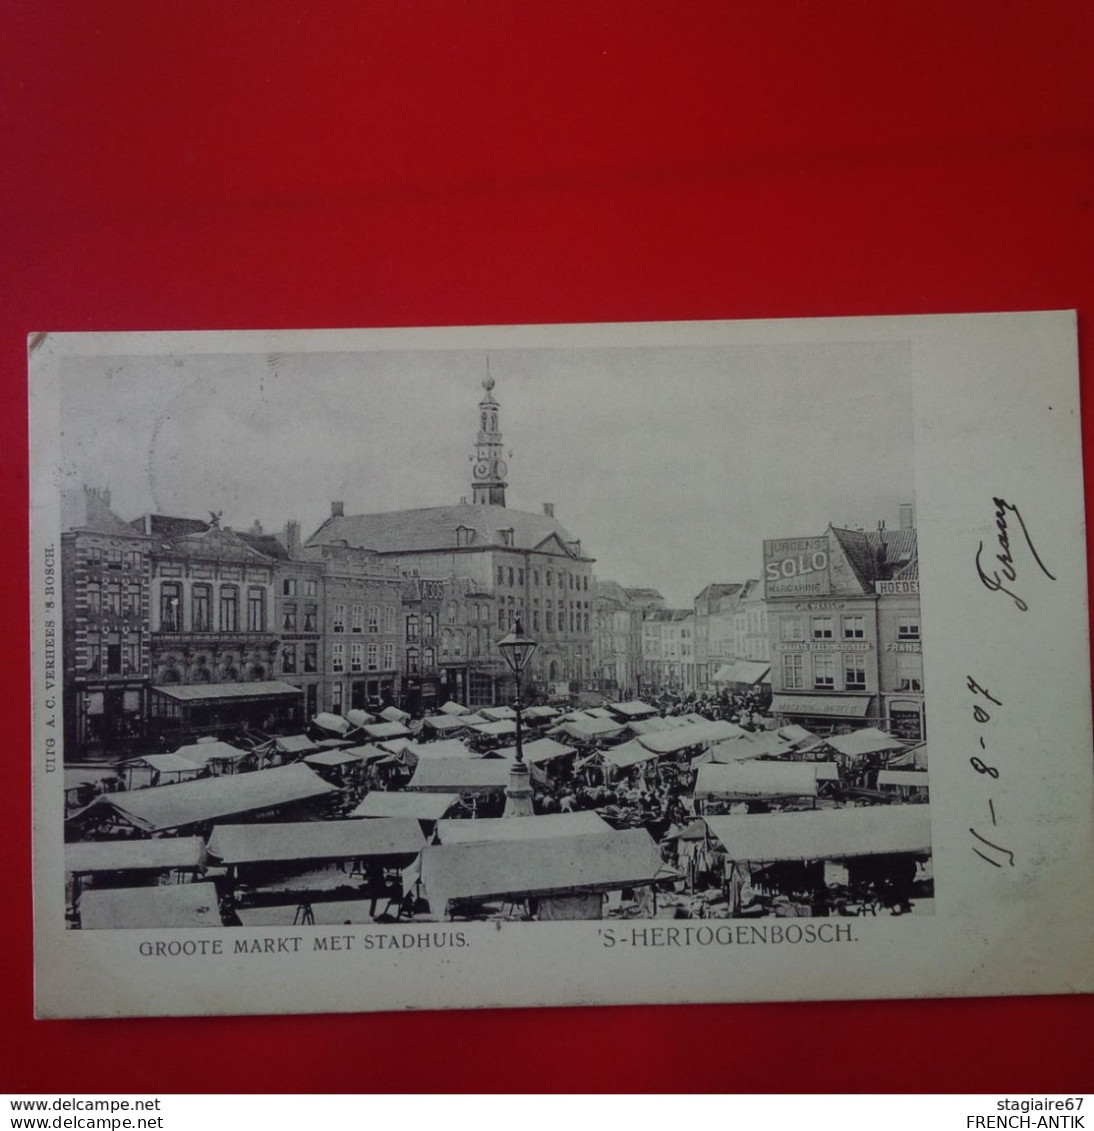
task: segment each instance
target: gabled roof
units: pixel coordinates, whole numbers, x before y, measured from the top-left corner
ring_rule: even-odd
[[[645,601],[663,601],[664,599],[662,594],[654,588],[635,588],[625,587],[624,591],[631,600],[640,602]]]
[[[452,549],[462,544],[476,549],[493,548],[537,549],[577,558],[577,554],[570,545],[575,540],[552,516],[524,512],[500,506],[462,503],[457,505],[358,515],[331,516],[307,541],[308,546],[343,542],[349,546],[384,553],[402,553]],[[469,542],[458,541],[458,527],[471,532]],[[511,529],[513,533],[511,544],[502,533]]]
[[[243,541],[254,549],[268,557],[278,560],[289,560],[289,555],[287,549],[275,535],[267,534],[256,534],[240,532],[239,536]]]
[[[743,587],[741,583],[710,583],[696,596],[695,601],[708,600],[712,601],[737,594]]]
[[[251,546],[244,536],[230,529],[217,526],[198,520],[158,515],[149,515],[133,524],[151,532],[155,550],[186,558],[270,564],[271,556]]]
[[[864,590],[872,589],[877,574],[874,551],[865,532],[832,527],[831,533],[841,547],[854,574]]]
[[[110,509],[107,496],[86,487],[61,490],[61,529],[65,531],[72,530],[83,530],[104,534],[134,538],[139,537],[143,533],[124,521]]]

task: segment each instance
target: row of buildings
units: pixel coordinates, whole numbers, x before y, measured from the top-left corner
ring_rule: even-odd
[[[426,714],[450,698],[472,706],[498,703],[513,692],[496,644],[518,618],[539,644],[526,677],[536,694],[563,699],[594,689],[608,695],[700,692],[769,681],[775,704],[788,718],[888,727],[912,738],[925,735],[918,612],[918,562],[910,507],[897,530],[867,533],[829,528],[825,535],[764,543],[764,578],[707,585],[689,609],[668,609],[659,591],[596,580],[591,555],[556,519],[551,503],[535,514],[506,507],[507,469],[491,377],[484,381],[472,461],[471,497],[455,505],[348,516],[341,501],[308,539],[291,520],[278,534],[227,529],[214,512],[205,519],[148,514],[127,522],[112,510],[109,492],[85,488],[63,492],[61,545],[66,748],[71,756],[187,734],[298,726],[316,714],[395,705]]]

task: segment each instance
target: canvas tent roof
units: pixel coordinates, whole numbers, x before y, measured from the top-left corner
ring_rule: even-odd
[[[410,719],[410,715],[406,712],[399,709],[393,706],[387,706],[379,714],[382,719],[388,722],[403,723]]]
[[[453,701],[449,700],[439,708],[440,713],[452,715],[462,715],[470,713],[469,708]]]
[[[884,805],[783,814],[754,814],[745,816],[705,817],[707,826],[732,860],[763,861],[833,859],[895,853],[926,853],[931,847],[930,808],[925,805]]]
[[[225,761],[236,762],[247,756],[252,751],[242,749],[221,741],[205,741],[182,746],[173,753],[200,768],[213,761]]]
[[[926,770],[928,769],[928,744],[925,742],[886,760],[889,769],[901,768],[906,769],[912,768]]]
[[[225,777],[203,778],[183,783],[102,795],[70,819],[79,821],[86,815],[110,809],[136,827],[150,833],[184,827],[206,821],[274,808],[291,803],[325,796],[338,791],[300,763],[286,766]]]
[[[124,929],[192,927],[222,927],[215,884],[207,882],[196,883],[132,888],[104,888],[85,891],[79,898],[79,915],[82,929]]]
[[[362,727],[377,721],[374,716],[363,710],[354,708],[347,711],[345,717],[350,724],[354,727]]]
[[[500,759],[467,759],[461,758],[419,762],[413,776],[406,788],[410,790],[451,793],[479,792],[505,788],[509,783],[510,767],[507,761]]]
[[[792,752],[793,745],[772,731],[748,732],[743,730],[740,735],[715,744],[710,749],[711,761],[719,763],[725,763],[769,756],[782,755]]]
[[[370,857],[415,856],[426,842],[417,820],[393,818],[380,821],[351,820],[219,825],[215,827],[208,843],[208,852],[226,865],[275,862],[355,860]]]
[[[605,707],[591,707],[586,709],[585,713],[592,718],[615,720],[615,715]]]
[[[407,742],[402,749],[413,758],[417,760],[433,760],[453,758],[479,758],[481,755],[471,749],[458,739],[442,739],[427,743]]]
[[[525,709],[523,712],[524,717],[531,720],[550,719],[555,717],[559,713],[557,709],[548,705],[537,705]]]
[[[357,807],[348,816],[352,818],[403,818],[436,821],[443,817],[460,799],[458,794],[373,790],[368,793]]]
[[[464,729],[473,724],[468,723],[465,716],[459,716],[451,714],[443,714],[435,716],[428,716],[423,720],[424,724],[438,731],[456,731]]]
[[[550,734],[564,733],[577,740],[587,740],[602,738],[615,737],[623,732],[625,725],[618,722],[606,719],[597,719],[585,717],[571,719],[552,729]]]
[[[340,715],[327,712],[320,712],[312,718],[312,723],[319,728],[332,733],[340,735],[346,734],[352,727],[348,720]]]
[[[443,914],[451,899],[540,896],[615,890],[646,883],[673,873],[662,861],[656,845],[643,829],[524,841],[428,846],[422,853],[421,872],[424,889],[434,914]]]
[[[496,737],[504,737],[516,733],[516,725],[514,721],[509,719],[501,719],[482,724],[473,728],[474,734]]]
[[[786,797],[815,796],[818,783],[813,763],[772,762],[739,762],[727,764],[708,763],[699,767],[694,793],[695,799],[746,799]]]
[[[628,718],[642,718],[657,715],[658,709],[640,700],[612,703],[608,705],[610,711]]]
[[[552,839],[590,834],[604,834],[612,832],[612,827],[593,811],[582,811],[573,813],[547,814],[537,816],[441,820],[436,831],[440,844],[486,843]]]
[[[610,747],[601,752],[599,756],[619,769],[626,769],[642,763],[654,760],[660,757],[659,753],[648,748],[635,739],[614,747]]]
[[[71,873],[90,873],[104,871],[124,871],[186,869],[198,869],[205,860],[205,845],[200,837],[156,838],[126,840],[87,841],[67,844],[64,851],[65,871]]]
[[[639,736],[637,740],[647,749],[660,754],[677,752],[692,746],[718,742],[735,737],[745,732],[735,724],[724,720],[705,720],[700,723],[693,723],[667,731]]]
[[[302,761],[311,766],[319,766],[331,768],[353,764],[361,765],[362,759],[354,753],[352,748],[338,750],[324,750],[306,756]]]
[[[524,760],[528,763],[533,764],[576,753],[574,748],[558,742],[550,738],[545,737],[522,743],[522,751]],[[509,759],[515,759],[516,752],[515,746],[496,749],[493,754]]]
[[[133,767],[143,764],[161,773],[186,773],[197,774],[203,769],[204,763],[197,763],[177,752],[162,754],[148,754],[126,760],[122,765],[128,767]]]
[[[827,744],[841,754],[852,757],[864,756],[873,753],[880,753],[890,751],[902,751],[906,749],[906,744],[876,728],[869,727],[844,735],[832,736],[826,740]]]
[[[278,736],[272,741],[283,753],[296,754],[311,752],[316,749],[316,743],[306,735],[298,735]]]
[[[511,708],[505,705],[497,707],[480,708],[478,713],[491,721],[508,720],[514,720],[516,717],[515,711]]]
[[[411,732],[401,723],[388,721],[382,723],[372,724],[361,728],[368,737],[375,740],[402,737],[408,736]]]

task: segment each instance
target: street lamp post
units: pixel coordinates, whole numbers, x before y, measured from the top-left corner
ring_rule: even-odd
[[[510,631],[497,645],[515,678],[516,696],[514,705],[516,714],[516,747],[515,760],[510,772],[510,779],[506,794],[505,816],[533,816],[532,797],[528,768],[523,758],[522,737],[522,676],[525,666],[538,645],[536,641],[524,634],[522,623],[518,617]]]

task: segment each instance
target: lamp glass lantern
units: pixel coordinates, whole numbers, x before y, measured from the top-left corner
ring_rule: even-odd
[[[507,664],[519,681],[527,663],[538,646],[538,642],[525,634],[520,619],[517,619],[509,633],[496,643]]]

